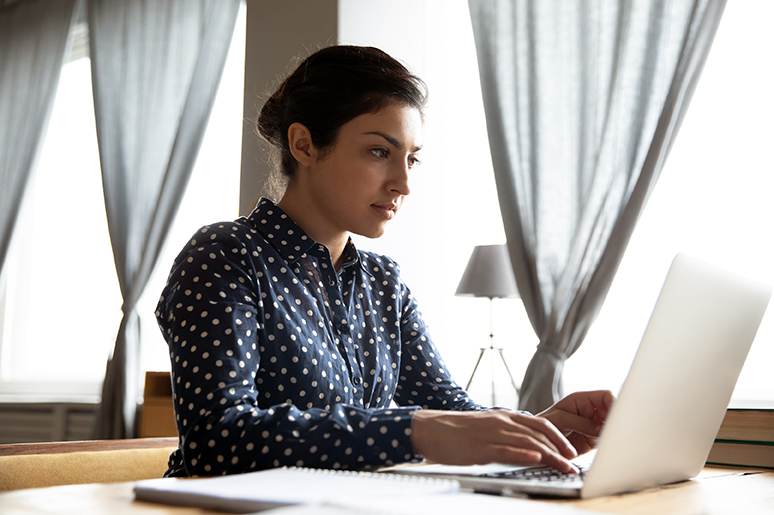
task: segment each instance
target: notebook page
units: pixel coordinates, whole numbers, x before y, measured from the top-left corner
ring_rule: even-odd
[[[208,507],[231,511],[250,511],[297,504],[336,504],[341,501],[356,502],[361,498],[365,502],[374,503],[381,499],[422,495],[453,493],[459,491],[459,483],[453,480],[383,474],[298,468],[282,468],[256,472],[198,479],[156,479],[138,482],[133,489],[138,500],[189,506]]]

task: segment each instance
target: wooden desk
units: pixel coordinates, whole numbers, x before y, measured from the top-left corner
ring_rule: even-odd
[[[738,468],[707,467],[696,479],[630,494],[604,497],[593,499],[572,501],[567,503],[578,508],[605,513],[628,515],[753,515],[774,514],[774,470]],[[550,501],[555,503],[563,501]]]
[[[708,468],[695,480],[630,494],[588,500],[566,501],[528,501],[556,506],[573,507],[605,513],[641,515],[754,515],[774,513],[774,470],[723,468]],[[14,491],[0,494],[0,513],[7,515],[50,514],[109,515],[163,515],[185,515],[222,513],[208,510],[159,505],[135,501],[132,491],[133,482],[120,483],[73,485]],[[525,511],[509,509],[509,503],[517,504],[523,500],[476,495],[491,513],[512,513]],[[471,502],[469,495],[456,513],[468,513],[462,509]],[[490,510],[489,505],[502,509]]]

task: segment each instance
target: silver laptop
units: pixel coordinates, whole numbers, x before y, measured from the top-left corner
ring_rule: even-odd
[[[549,469],[495,464],[469,467],[430,465],[404,468],[400,473],[440,476],[459,480],[463,488],[498,494],[589,498],[632,491],[693,478],[702,470],[723,418],[739,375],[770,299],[773,289],[683,254],[678,254],[672,264],[625,382],[609,415],[592,462],[580,465],[581,475],[563,476]]]

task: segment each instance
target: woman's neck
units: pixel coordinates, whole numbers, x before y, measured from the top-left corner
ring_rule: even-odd
[[[289,189],[277,204],[307,235],[317,242],[326,246],[329,252],[333,264],[336,270],[340,269],[342,265],[342,256],[350,235],[345,231],[331,231],[310,206],[314,205],[310,199],[306,199]]]

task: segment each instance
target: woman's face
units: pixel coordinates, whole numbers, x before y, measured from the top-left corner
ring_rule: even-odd
[[[330,232],[346,231],[375,239],[383,234],[387,223],[396,216],[405,196],[410,193],[410,177],[413,167],[419,162],[418,155],[421,148],[422,118],[417,109],[392,104],[375,113],[360,115],[342,126],[333,147],[311,166],[309,178],[309,184],[315,193],[312,197],[317,205],[312,207]]]

